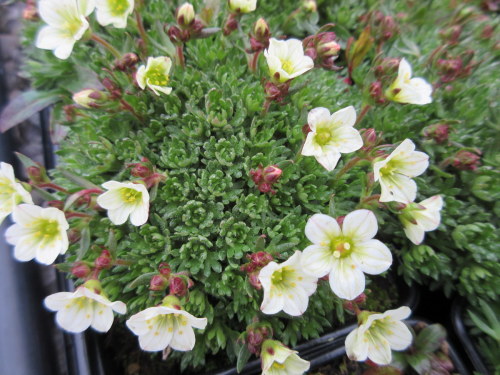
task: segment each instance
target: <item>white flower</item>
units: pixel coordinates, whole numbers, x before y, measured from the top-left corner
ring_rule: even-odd
[[[109,181],[101,185],[109,191],[102,194],[97,197],[97,204],[108,211],[108,216],[112,223],[116,225],[121,225],[130,217],[130,222],[135,226],[140,226],[146,223],[148,219],[149,209],[149,194],[145,186],[139,183],[125,183],[114,181]]]
[[[314,244],[304,249],[301,260],[304,271],[319,278],[329,274],[329,281],[333,292],[340,298],[352,300],[362,293],[365,287],[365,273],[373,275],[379,274],[387,270],[392,262],[392,255],[389,249],[380,241],[373,239],[378,229],[377,221],[375,215],[370,210],[360,209],[346,215],[341,228],[335,219],[327,215],[321,214],[315,214],[308,221],[305,228],[306,237]]]
[[[403,224],[405,234],[415,245],[419,245],[424,239],[425,232],[437,229],[440,223],[441,217],[440,212],[443,205],[443,200],[440,195],[436,195],[421,202],[419,204],[413,203],[408,204],[402,211],[401,209],[400,219]]]
[[[281,342],[273,340],[267,340],[263,342],[261,351],[262,371],[262,375],[300,375],[309,370],[310,364],[308,361],[302,359],[297,355],[297,351],[292,350],[284,346]]]
[[[173,350],[186,351],[192,350],[195,344],[195,336],[193,328],[204,329],[207,323],[207,318],[197,318],[185,311],[181,309],[179,300],[173,296],[167,296],[161,306],[151,307],[134,315],[127,320],[126,324],[133,333],[139,336],[139,343],[141,348],[146,351],[160,351],[170,346]]]
[[[126,305],[120,301],[110,302],[103,294],[100,284],[97,280],[90,280],[83,285],[76,289],[75,293],[65,292],[61,292],[53,294],[45,298],[44,303],[47,308],[53,311],[57,311],[56,318],[57,323],[65,330],[70,332],[77,333],[85,331],[90,326],[97,331],[102,332],[107,332],[110,328],[114,320],[113,311],[122,314],[126,314]]]
[[[6,217],[13,212],[16,206],[22,202],[33,204],[31,196],[29,192],[25,190],[21,183],[16,182],[12,165],[2,162],[0,164],[0,225]]]
[[[380,180],[381,190],[381,196],[379,200],[381,202],[395,201],[405,203],[412,202],[416,199],[417,185],[411,178],[421,175],[427,168],[429,164],[428,155],[422,152],[415,151],[415,144],[409,139],[405,139],[385,160],[374,163],[374,178],[376,182]]]
[[[95,0],[96,4],[96,17],[98,22],[103,26],[107,26],[111,24],[116,28],[125,28],[127,25],[127,19],[130,13],[132,13],[134,9],[134,0]]]
[[[144,90],[147,86],[153,90],[155,94],[159,96],[161,92],[167,95],[171,93],[172,89],[171,87],[167,87],[169,80],[169,72],[172,65],[171,58],[162,56],[154,58],[149,56],[146,66],[142,65],[137,69],[136,80],[140,88]]]
[[[271,262],[264,267],[260,272],[258,277],[264,290],[264,298],[261,307],[262,312],[266,314],[275,314],[282,310],[288,314],[294,316],[302,315],[307,309],[309,296],[315,292],[317,285],[317,278],[306,274],[302,271],[300,263],[301,251],[296,251],[288,260],[280,264],[275,262]]]
[[[385,92],[386,96],[391,100],[396,102],[422,105],[427,104],[432,102],[431,93],[432,95],[432,86],[422,78],[411,78],[412,72],[410,64],[403,58],[400,62],[398,71],[398,75],[396,79]]]
[[[314,67],[314,63],[312,59],[304,54],[304,50],[301,41],[296,39],[290,39],[285,41],[281,41],[271,37],[269,48],[264,52],[270,72],[271,77],[277,82],[283,83],[305,73]]]
[[[394,310],[389,310],[382,314],[377,313],[373,314],[369,313],[363,316],[364,312],[360,313],[362,323],[346,337],[345,346],[348,357],[352,360],[361,361],[365,361],[367,358],[380,365],[386,365],[391,363],[392,356],[391,349],[396,350],[404,350],[412,343],[412,334],[406,325],[401,320],[405,319],[412,313],[408,307],[404,306]]]
[[[319,163],[329,171],[334,169],[342,153],[348,153],[353,152],[359,149],[363,146],[363,141],[358,131],[353,128],[356,121],[356,113],[353,106],[349,106],[330,115],[329,110],[321,107],[312,109],[308,115],[308,124],[311,131],[308,134],[301,153],[306,156],[314,156]]]
[[[231,11],[235,12],[244,13],[248,13],[254,11],[256,8],[257,0],[229,0],[229,6]]]
[[[30,204],[21,204],[14,209],[12,216],[14,224],[8,228],[5,235],[8,242],[15,246],[14,251],[14,257],[20,261],[28,261],[34,258],[39,262],[45,264],[52,264],[56,259],[59,254],[64,254],[68,248],[68,239],[66,231],[69,227],[63,212],[56,208],[51,207],[45,208]]]
[[[94,0],[40,0],[38,7],[38,11],[42,19],[47,25],[41,28],[37,35],[35,44],[39,48],[44,49],[53,50],[55,56],[61,59],[67,59],[70,55],[76,41],[80,40],[88,28],[89,25],[85,18],[94,10]]]

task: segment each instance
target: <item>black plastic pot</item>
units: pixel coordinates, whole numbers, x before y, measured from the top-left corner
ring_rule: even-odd
[[[463,348],[474,368],[479,373],[485,375],[492,375],[492,371],[489,371],[488,367],[481,355],[468,330],[464,323],[464,306],[466,305],[466,301],[461,298],[456,298],[453,303],[451,312],[452,322],[456,335],[461,343]]]

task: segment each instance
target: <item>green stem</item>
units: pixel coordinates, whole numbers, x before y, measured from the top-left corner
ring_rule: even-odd
[[[134,11],[137,25],[138,31],[144,44],[144,54],[147,55],[148,45],[148,37],[144,27],[143,21],[139,11],[137,10]]]
[[[357,118],[356,122],[354,126],[358,125],[363,119],[370,109],[372,105],[366,104],[362,107],[362,109],[359,116]]]
[[[92,34],[91,39],[96,42],[100,44],[108,50],[116,59],[120,59],[121,57],[121,53],[114,47],[108,42],[103,39],[97,35],[96,34]]]
[[[359,162],[362,160],[360,157],[354,157],[347,163],[344,166],[335,176],[335,181],[339,181],[342,176],[351,169]]]

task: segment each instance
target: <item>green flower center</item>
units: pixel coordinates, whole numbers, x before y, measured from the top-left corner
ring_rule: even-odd
[[[383,167],[381,168],[379,172],[381,176],[386,178],[390,177],[394,174],[395,174],[398,168],[398,162],[393,159],[392,159]]]
[[[321,146],[324,146],[328,144],[332,138],[332,135],[329,129],[325,128],[321,128],[323,129],[318,129],[316,132],[315,139],[316,143]]]
[[[272,366],[273,369],[281,370],[285,368],[286,367],[285,364],[281,364],[277,362],[274,362]]]
[[[292,74],[294,70],[294,68],[293,63],[289,60],[285,60],[283,61],[282,62],[282,69],[289,74]]]
[[[55,240],[59,237],[60,229],[58,220],[49,219],[39,219],[33,223],[33,235],[38,242],[50,242]]]
[[[330,243],[330,250],[334,258],[344,258],[349,256],[352,252],[354,248],[353,244],[350,240],[343,237],[342,237],[334,239]]]
[[[168,84],[169,80],[169,75],[165,73],[163,69],[159,66],[155,66],[157,67],[152,67],[147,71],[146,76],[147,79],[150,85],[151,84],[157,86],[165,86]]]
[[[120,191],[121,196],[123,200],[124,201],[128,203],[133,203],[137,201],[142,199],[142,192],[135,190],[131,188],[121,188]]]
[[[128,0],[108,0],[109,7],[112,15],[115,16],[120,16],[124,14],[128,8],[129,4]]]
[[[289,266],[285,266],[275,271],[271,277],[271,281],[274,286],[279,289],[284,288],[294,287],[295,283],[290,280],[294,280],[295,269]]]
[[[12,182],[8,179],[4,177],[0,178],[0,200],[2,201],[8,199],[12,194],[16,192],[16,191],[12,185]]]

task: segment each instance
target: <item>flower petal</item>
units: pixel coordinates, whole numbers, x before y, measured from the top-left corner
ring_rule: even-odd
[[[351,257],[354,263],[358,265],[363,272],[372,275],[376,275],[386,271],[392,265],[392,254],[386,245],[378,240],[373,239],[360,243],[356,244]]]
[[[192,350],[195,344],[195,335],[192,327],[188,325],[184,326],[181,326],[176,323],[172,339],[170,345],[174,350],[183,351],[187,351]]]
[[[310,128],[313,132],[315,131],[318,124],[328,123],[330,120],[330,113],[328,109],[323,107],[318,107],[313,109],[308,113],[308,115],[307,122]]]
[[[311,242],[315,244],[319,244],[324,243],[325,245],[330,243],[330,239],[333,238],[343,236],[341,231],[336,219],[324,214],[314,214],[308,221],[305,227],[305,235]]]
[[[332,290],[338,297],[349,300],[353,300],[363,292],[365,288],[365,277],[361,269],[354,264],[349,258],[343,258],[339,259],[335,259],[333,263],[332,270],[329,276],[329,282]]]
[[[363,145],[363,141],[361,136],[356,129],[351,127],[344,126],[334,130],[333,136],[329,144],[335,147],[339,152],[344,153],[350,153],[359,150]]]
[[[69,292],[60,292],[47,296],[44,300],[44,305],[49,309],[53,311],[57,311],[65,306],[70,300],[73,295],[73,293]]]
[[[381,196],[379,200],[381,202],[386,202],[395,201],[403,203],[407,203],[415,201],[417,190],[417,186],[414,180],[404,175],[400,174],[395,174],[389,179],[384,178],[380,180],[381,190]]]
[[[423,241],[425,236],[425,232],[423,228],[418,225],[407,223],[404,227],[404,232],[407,237],[410,241],[416,245],[420,245]]]
[[[108,332],[111,327],[113,323],[114,319],[113,312],[111,308],[101,304],[94,305],[94,312],[93,319],[91,325],[92,328],[99,332]]]
[[[316,160],[328,171],[332,171],[336,166],[341,156],[341,155],[338,151],[334,151],[330,150],[320,155],[315,155]]]
[[[380,365],[386,365],[390,363],[392,359],[392,354],[391,349],[387,340],[381,336],[371,334],[373,335],[366,335],[369,341],[368,358],[372,361]]]
[[[329,247],[322,246],[318,245],[311,245],[304,250],[301,258],[301,262],[304,272],[317,278],[323,277],[330,272],[333,266],[333,257]]]
[[[378,227],[377,220],[375,216],[372,211],[364,209],[360,209],[352,212],[345,216],[342,226],[342,232],[346,237],[350,238],[355,242],[360,242],[368,240],[374,237],[378,231]]]
[[[354,106],[349,106],[338,111],[332,114],[330,120],[334,125],[336,127],[353,127],[356,121],[356,112]]]
[[[148,219],[149,209],[149,203],[145,204],[141,203],[142,204],[137,205],[135,209],[131,212],[130,216],[130,220],[133,225],[136,226],[140,226],[146,223]]]
[[[413,339],[412,335],[407,325],[400,321],[396,321],[391,323],[390,330],[384,331],[384,336],[389,343],[391,349],[396,350],[405,350],[411,343]]]
[[[284,301],[283,310],[286,313],[292,316],[299,316],[303,314],[307,310],[309,297],[301,287],[297,287],[290,290],[286,290],[284,293],[283,300]]]
[[[368,347],[369,347],[368,343],[363,339],[363,335],[361,335],[358,327],[348,334],[345,341],[346,354],[351,360],[358,361],[366,361],[368,354]]]

